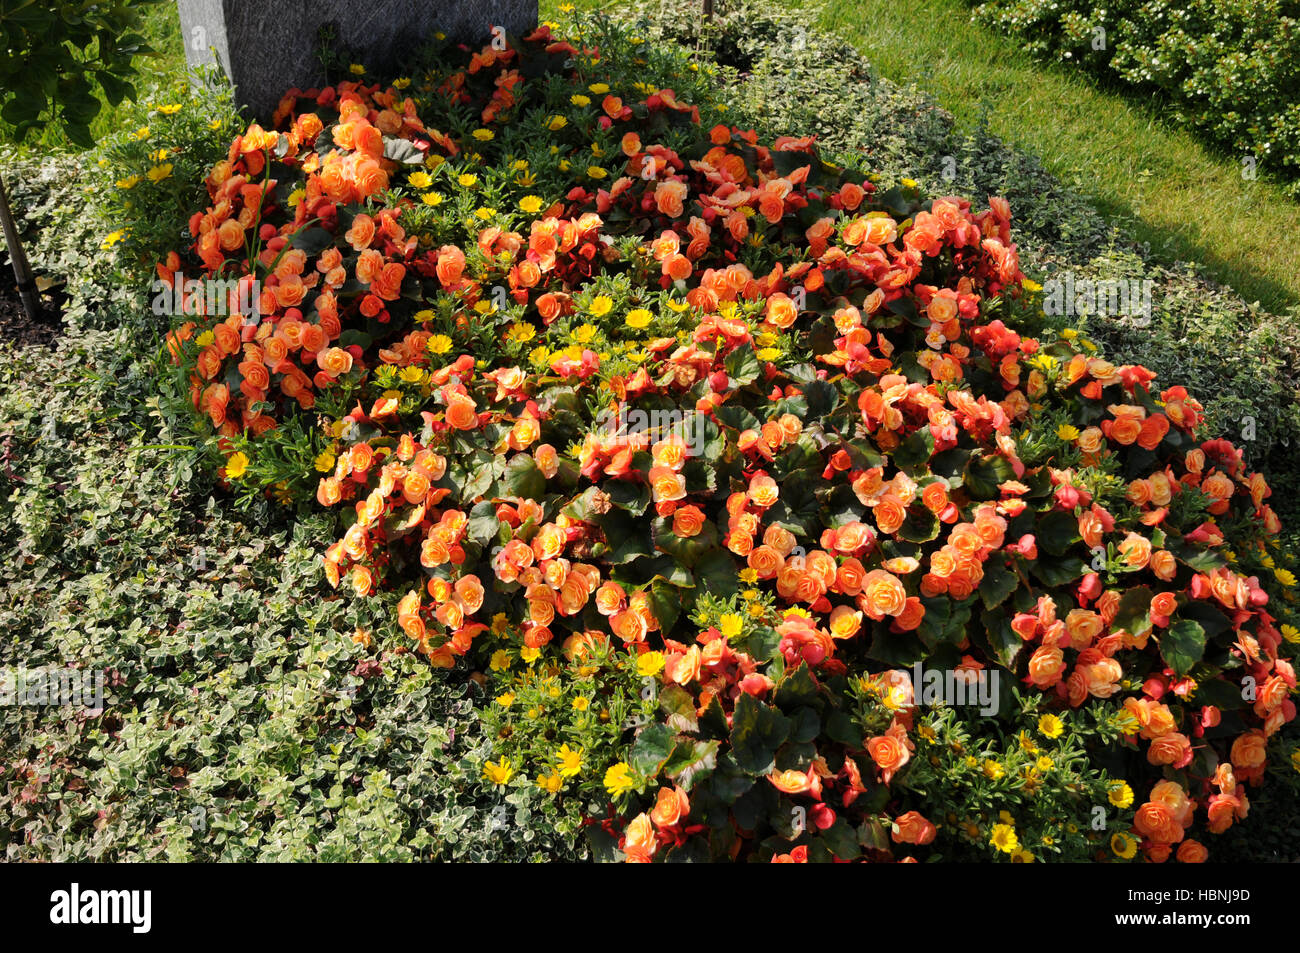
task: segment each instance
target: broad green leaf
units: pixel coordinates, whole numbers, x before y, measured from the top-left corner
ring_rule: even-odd
[[[761,370],[761,366],[751,346],[747,343],[741,345],[728,354],[724,359],[724,366],[729,377],[734,381],[737,386],[743,386],[751,383],[757,379]]]
[[[790,727],[790,721],[773,707],[766,705],[747,693],[742,693],[738,698],[734,709],[731,737],[732,752],[739,768],[748,774],[754,776],[767,774],[774,767],[776,751],[788,738]]]
[[[963,481],[973,500],[992,500],[998,497],[1000,484],[1014,477],[1010,462],[1004,457],[996,454],[988,456],[972,456],[965,466]]]
[[[420,165],[424,163],[426,153],[417,148],[410,140],[388,137],[384,137],[384,157],[403,164],[414,165]]]
[[[1150,606],[1153,596],[1152,590],[1144,586],[1131,589],[1122,596],[1111,629],[1123,629],[1135,635],[1150,627]]]
[[[695,562],[694,574],[699,586],[719,598],[726,599],[739,592],[740,585],[735,559],[729,551],[721,548],[714,548],[700,555]]]
[[[973,637],[976,642],[984,643],[995,659],[1007,669],[1014,670],[1015,658],[1026,643],[1012,630],[1007,609],[999,608],[992,611],[985,611],[982,615],[982,625],[975,628]]]
[[[1077,518],[1072,514],[1060,510],[1054,510],[1036,520],[1034,531],[1035,538],[1040,551],[1057,556],[1063,555],[1071,545],[1079,540],[1080,536]]]
[[[510,459],[501,480],[507,495],[534,500],[542,500],[545,494],[546,480],[532,455],[520,452]]]
[[[929,425],[920,427],[907,437],[892,455],[892,462],[907,473],[916,476],[927,471],[927,464],[933,452],[935,444],[934,437]]]
[[[497,535],[500,525],[494,504],[488,501],[482,501],[474,506],[470,514],[467,531],[469,538],[480,545],[485,545]]]
[[[1004,565],[996,554],[991,556],[984,564],[984,576],[978,591],[985,607],[991,609],[1001,604],[1012,594],[1020,583],[1018,574]]]
[[[292,235],[289,240],[290,246],[304,251],[310,256],[315,256],[334,243],[335,237],[331,232],[324,228],[317,226],[312,226],[300,230]]]
[[[932,649],[940,643],[945,643],[955,645],[961,642],[966,633],[966,626],[969,621],[974,597],[970,597],[960,602],[955,602],[948,594],[932,597],[921,596],[921,601],[926,611],[921,623],[917,630],[917,635]]]
[[[1061,586],[1081,578],[1089,568],[1081,559],[1075,556],[1059,557],[1044,556],[1040,553],[1039,558],[1029,563],[1030,572],[1048,586]]]
[[[653,778],[658,774],[660,769],[672,753],[677,743],[677,733],[666,724],[651,723],[640,730],[632,746],[628,763],[637,773],[647,778]]]
[[[1178,676],[1186,676],[1192,668],[1203,657],[1207,635],[1201,625],[1191,619],[1175,619],[1159,637],[1161,655]]]
[[[795,667],[787,671],[779,681],[773,699],[774,703],[782,709],[788,711],[800,706],[815,705],[818,699],[818,689],[809,667],[801,659]]]
[[[678,684],[668,684],[659,693],[658,699],[659,707],[666,717],[666,723],[676,731],[695,732],[698,727],[696,709],[693,696]]]
[[[678,741],[673,751],[661,769],[663,775],[677,781],[685,789],[689,791],[697,780],[714,766],[720,742],[716,740],[695,740],[683,738]]]

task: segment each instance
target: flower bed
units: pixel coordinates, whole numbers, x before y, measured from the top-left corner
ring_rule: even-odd
[[[232,282],[215,303],[190,286],[190,312],[167,342],[230,485],[338,509],[341,536],[324,551],[327,582],[362,599],[389,597],[408,644],[439,668],[467,670],[496,697],[488,782],[533,787],[572,807],[598,848],[631,859],[1131,858],[1201,860],[1212,837],[1248,814],[1247,786],[1261,780],[1270,738],[1294,716],[1293,615],[1269,599],[1289,578],[1266,483],[1228,442],[1197,433],[1200,406],[1181,386],[1160,387],[1143,367],[1111,365],[1077,332],[1038,337],[1037,289],[1020,275],[1007,202],[932,198],[823,161],[811,137],[768,142],[729,124],[689,65],[616,30],[564,41],[547,26],[507,49],[441,50],[423,79],[349,83],[285,97],[272,131],[251,126],[207,178],[210,204],[189,222],[194,245],[158,270]],[[676,87],[645,86],[647,65]],[[957,686],[980,706],[951,705]]]

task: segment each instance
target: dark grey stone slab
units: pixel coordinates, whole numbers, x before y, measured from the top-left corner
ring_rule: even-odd
[[[470,43],[485,43],[491,39],[491,27],[500,26],[510,33],[522,33],[537,24],[538,0],[177,0],[189,65],[210,65],[218,61],[236,87],[237,99],[259,118],[267,119],[286,90],[292,87],[307,88],[322,85],[325,77],[314,55],[317,33],[323,25],[332,24],[339,46],[357,50],[358,59],[371,70],[394,62],[406,51],[437,31]]]

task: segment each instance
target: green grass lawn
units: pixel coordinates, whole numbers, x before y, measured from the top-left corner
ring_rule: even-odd
[[[912,0],[904,4],[875,0],[826,0],[822,3],[779,0],[786,9],[807,8],[811,24],[831,30],[863,52],[883,76],[900,83],[916,83],[965,124],[986,120],[992,133],[1039,156],[1050,171],[1090,196],[1104,215],[1128,223],[1137,238],[1165,258],[1202,262],[1211,276],[1276,312],[1300,303],[1300,247],[1287,237],[1300,234],[1300,208],[1269,181],[1244,181],[1236,159],[1213,154],[1190,133],[1166,123],[1154,107],[1097,87],[1083,75],[1033,60],[1015,41],[970,21],[970,7],[962,0]]]

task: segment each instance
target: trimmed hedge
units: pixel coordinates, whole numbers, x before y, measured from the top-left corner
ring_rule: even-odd
[[[1257,164],[1258,170],[1288,182],[1291,194],[1300,196],[1300,103],[1300,5],[1293,0],[990,0],[977,4],[974,17],[1018,38],[1034,54],[1066,63],[1077,63],[1107,81],[1119,83],[1142,95],[1157,94],[1178,123],[1197,130],[1211,142]]]

